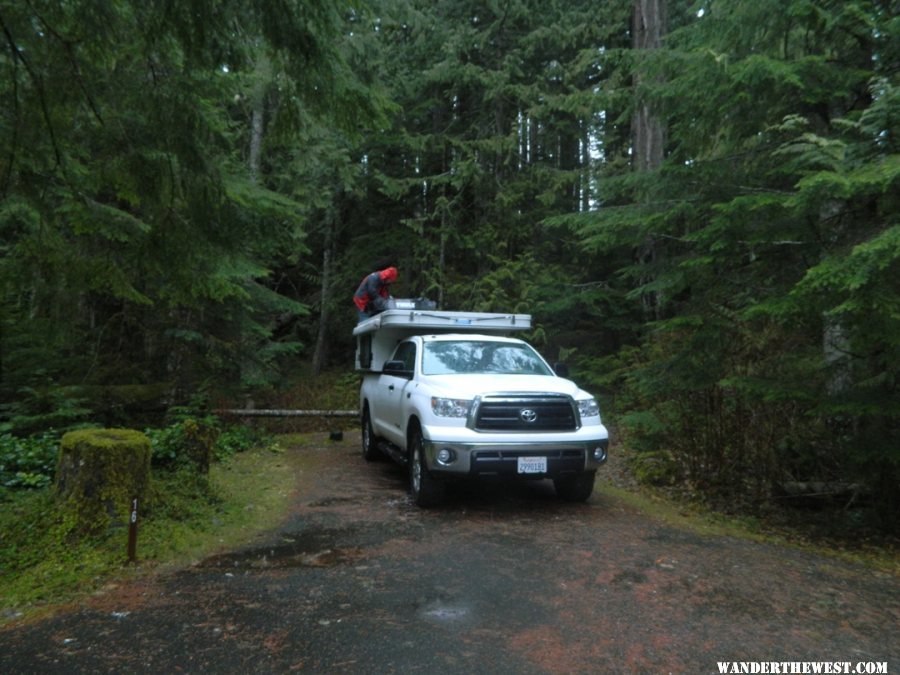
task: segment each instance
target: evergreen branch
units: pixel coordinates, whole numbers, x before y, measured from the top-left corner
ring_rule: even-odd
[[[569,284],[570,288],[584,289],[598,287],[609,288],[609,285],[607,281],[595,281],[578,284]]]
[[[3,195],[7,194],[11,180],[12,172],[18,145],[19,113],[18,70],[18,62],[15,56],[15,47],[10,34],[3,19],[2,14],[0,14],[0,22],[10,44],[11,51],[13,51],[12,65],[13,71],[12,83],[13,95],[13,109],[12,140],[9,150],[9,159],[4,174],[0,191]]]
[[[63,162],[62,157],[51,120],[42,80],[32,69],[22,50],[15,44],[15,40],[1,14],[0,17],[0,25],[10,46],[14,62],[17,60],[22,63],[37,89],[43,115],[48,131],[56,160],[56,166],[62,166]]]
[[[52,35],[63,45],[69,60],[70,64],[75,75],[75,79],[86,99],[89,107],[94,115],[101,125],[105,123],[98,110],[92,96],[87,90],[82,77],[80,68],[74,54],[72,41],[66,39],[53,28],[35,8],[32,2],[29,1],[28,5],[32,12],[38,19],[47,32]]]
[[[741,192],[753,194],[772,194],[786,196],[795,196],[795,192],[762,187],[754,187],[742,185],[731,185]],[[726,184],[719,184],[720,188]]]

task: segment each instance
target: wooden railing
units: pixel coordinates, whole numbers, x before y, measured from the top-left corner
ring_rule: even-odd
[[[286,409],[218,409],[213,411],[219,415],[242,417],[359,417],[359,410],[308,410]]]

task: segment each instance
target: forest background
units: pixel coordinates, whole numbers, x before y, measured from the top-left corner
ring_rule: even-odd
[[[8,442],[88,424],[142,425],[148,412],[202,400],[209,406],[280,397],[299,378],[352,367],[352,292],[377,259],[391,256],[401,271],[398,297],[428,296],[445,309],[532,313],[536,327],[529,337],[551,360],[566,359],[578,383],[599,395],[606,418],[644,480],[674,486],[711,502],[758,509],[782,503],[786,484],[816,485],[866,509],[883,532],[900,524],[900,218],[900,10],[893,0],[480,0],[143,0],[0,0],[0,432]]]

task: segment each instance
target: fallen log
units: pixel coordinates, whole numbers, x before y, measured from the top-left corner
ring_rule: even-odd
[[[845,510],[856,504],[867,501],[869,492],[863,484],[840,481],[785,481],[776,485],[776,491],[775,498],[788,501],[783,502],[797,506],[812,506],[828,504],[843,503]]]
[[[308,410],[286,409],[218,409],[213,411],[216,415],[221,415],[241,417],[359,417],[359,410]]]

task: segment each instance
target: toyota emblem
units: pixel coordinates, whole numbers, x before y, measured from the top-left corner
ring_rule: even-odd
[[[526,408],[519,411],[521,412],[519,414],[520,419],[529,424],[534,423],[537,419],[538,416],[536,411],[530,408]]]

